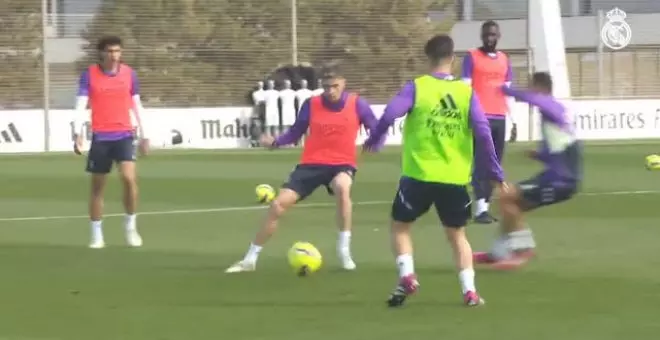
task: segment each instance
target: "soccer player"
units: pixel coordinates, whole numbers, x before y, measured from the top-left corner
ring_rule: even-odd
[[[413,260],[413,248],[410,231],[414,222],[434,206],[453,250],[465,304],[473,307],[484,303],[476,291],[471,247],[466,236],[465,227],[471,216],[471,202],[467,187],[470,181],[474,156],[473,143],[482,154],[477,155],[487,167],[481,168],[496,185],[503,182],[503,174],[496,157],[488,121],[479,104],[478,98],[469,85],[453,78],[450,74],[455,56],[453,39],[446,35],[437,35],[427,42],[424,51],[431,65],[431,73],[420,77],[404,85],[402,89],[389,103],[375,130],[365,142],[364,147],[368,152],[377,150],[390,125],[398,118],[406,116],[403,129],[402,174],[391,210],[391,233],[393,250],[399,270],[399,283],[388,300],[388,304],[393,307],[402,305],[408,295],[412,294],[419,288]]]
[[[500,196],[500,207],[502,216],[501,227],[501,236],[496,240],[490,253],[475,253],[475,261],[479,263],[491,263],[496,267],[507,269],[521,265],[534,255],[535,242],[531,231],[524,222],[524,213],[537,208],[562,202],[572,198],[578,190],[581,182],[582,154],[581,142],[576,139],[573,126],[568,117],[565,107],[552,97],[552,78],[547,72],[533,73],[531,91],[522,91],[505,86],[500,88],[505,94],[539,108],[541,120],[542,139],[537,150],[529,153],[530,157],[544,164],[544,170],[530,179],[520,182],[516,187],[512,186]]]
[[[337,67],[323,71],[322,84],[325,91],[319,96],[312,97],[304,103],[293,126],[276,139],[265,134],[261,139],[262,145],[273,149],[296,143],[309,128],[309,132],[304,145],[300,162],[289,176],[288,180],[270,206],[263,224],[250,246],[244,258],[227,269],[227,273],[254,271],[262,248],[276,230],[279,218],[297,202],[304,199],[319,187],[325,186],[330,194],[336,196],[337,212],[337,223],[339,230],[337,246],[338,255],[344,269],[353,270],[356,266],[351,256],[350,246],[352,223],[352,203],[350,193],[356,171],[356,140],[361,123],[371,132],[377,121],[368,103],[363,99],[352,93],[345,92],[345,78]]]
[[[502,85],[510,85],[512,80],[512,70],[510,62],[506,54],[496,49],[501,34],[498,24],[493,21],[487,21],[482,26],[481,31],[482,47],[470,50],[463,60],[462,73],[463,80],[471,84],[476,94],[478,95],[489,122],[496,153],[500,164],[504,154],[506,134],[506,118],[510,105],[500,89]],[[485,224],[491,223],[496,220],[489,212],[489,203],[493,189],[489,179],[481,177],[482,171],[475,171],[472,182],[476,199],[475,222]],[[477,158],[475,169],[485,166]],[[512,134],[516,134],[514,122]]]
[[[129,246],[140,247],[143,242],[136,225],[136,210],[138,195],[136,175],[136,164],[135,130],[131,117],[131,111],[134,114],[140,138],[137,145],[141,154],[146,154],[149,144],[145,134],[141,114],[143,110],[139,93],[139,85],[135,71],[121,62],[122,42],[120,38],[115,36],[100,38],[97,47],[101,62],[88,67],[81,75],[76,105],[77,118],[74,122],[75,137],[74,152],[78,155],[82,154],[84,123],[87,117],[87,104],[91,110],[91,119],[92,139],[87,158],[86,172],[91,173],[91,195],[89,203],[89,215],[91,222],[91,241],[89,247],[95,249],[105,247],[102,225],[102,219],[104,200],[103,196],[107,177],[114,163],[117,164],[124,191],[123,202],[126,215],[124,222],[126,240]]]

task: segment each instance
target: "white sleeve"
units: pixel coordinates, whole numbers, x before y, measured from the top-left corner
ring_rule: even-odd
[[[87,107],[89,100],[89,96],[79,96],[76,98],[75,111],[75,115],[73,123],[74,134],[79,135],[84,134],[84,123],[88,120],[89,116],[87,109]]]
[[[136,121],[140,138],[145,139],[150,139],[150,131],[146,127],[147,123],[146,125],[143,119],[142,114],[144,112],[144,108],[141,102],[140,95],[135,95],[132,97],[133,101],[133,108],[132,112]]]

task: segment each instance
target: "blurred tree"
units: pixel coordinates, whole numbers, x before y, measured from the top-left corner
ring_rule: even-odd
[[[81,61],[81,68],[96,60],[95,41],[103,35],[114,34],[121,36],[126,46],[125,60],[138,71],[142,84],[143,94],[148,105],[209,106],[246,104],[245,90],[252,89],[256,81],[273,76],[279,80],[289,73],[299,78],[290,79],[295,83],[301,78],[314,77],[306,68],[297,70],[284,66],[292,62],[290,0],[106,0],[85,34],[85,39],[89,42],[87,58]],[[314,65],[330,61],[342,61],[346,63],[353,87],[379,99],[387,97],[407,79],[420,69],[423,44],[431,34],[443,31],[437,25],[427,20],[427,13],[433,7],[450,1],[421,0],[413,2],[399,0],[389,1],[367,0],[298,0],[299,18],[298,22],[299,60],[310,62]],[[315,79],[308,79],[313,88]]]
[[[43,70],[41,1],[35,0],[2,0],[0,4],[0,107],[11,108],[37,108],[43,106]]]
[[[301,34],[299,43],[301,60],[308,60],[317,65],[322,62],[337,61],[344,63],[343,69],[349,76],[350,86],[368,97],[371,101],[382,102],[386,100],[406,81],[418,74],[425,71],[426,63],[423,53],[424,44],[433,34],[447,33],[453,24],[453,16],[447,15],[445,20],[440,23],[432,21],[429,16],[430,12],[451,12],[454,1],[420,0],[416,1],[396,0],[385,1],[371,0],[329,0],[325,1],[299,0],[300,24],[306,34]]]

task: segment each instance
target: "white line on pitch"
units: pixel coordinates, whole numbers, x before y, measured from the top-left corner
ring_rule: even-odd
[[[141,216],[153,215],[192,214],[222,212],[241,211],[262,210],[268,207],[264,205],[255,205],[253,206],[227,207],[200,209],[164,210],[166,211],[149,211],[137,213]],[[88,215],[61,215],[59,216],[45,216],[23,217],[0,218],[0,222],[29,221],[58,220],[69,219],[75,219],[88,218]],[[334,203],[300,203],[295,206],[298,207],[308,208],[334,206]],[[387,203],[386,201],[364,201],[360,202],[354,202],[353,205],[375,205]],[[104,214],[104,217],[115,217],[124,216],[124,213],[114,213],[110,214]]]
[[[660,193],[660,191],[654,190],[641,190],[639,191],[615,191],[611,192],[591,193],[582,193],[579,195],[586,196],[604,196],[625,195],[635,195],[652,194],[656,194]]]
[[[242,211],[263,210],[268,206],[256,205],[254,206],[224,207],[217,208],[195,209],[170,210],[160,211],[149,211],[137,213],[141,216],[154,215],[194,214],[205,213]],[[78,219],[88,218],[88,215],[61,215],[59,216],[45,216],[23,217],[16,217],[0,218],[0,222],[36,221],[53,220]],[[604,196],[627,195],[659,194],[660,191],[645,190],[643,191],[619,191],[595,193],[582,193],[581,196]],[[308,208],[334,206],[334,203],[300,203],[295,207]],[[352,203],[355,205],[371,205],[390,204],[392,201],[362,201]],[[105,214],[104,217],[119,217],[125,215],[122,213],[115,213],[111,214]]]

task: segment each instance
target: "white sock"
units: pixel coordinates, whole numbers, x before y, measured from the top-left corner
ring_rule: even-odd
[[[244,261],[247,262],[256,263],[258,259],[259,254],[263,247],[251,243],[249,249],[244,258]]]
[[[399,275],[401,278],[409,275],[414,274],[415,270],[414,269],[414,263],[413,256],[410,254],[400,254],[396,259],[396,263],[399,269]]]
[[[93,240],[103,241],[103,237],[102,222],[103,221],[99,220],[97,221],[91,221],[90,223],[92,236]]]
[[[512,250],[518,250],[531,249],[536,247],[532,232],[529,228],[509,233],[508,236],[510,240]]]
[[[509,258],[511,254],[512,249],[511,244],[511,238],[507,235],[503,235],[496,239],[493,245],[490,253],[494,258],[499,260]]]
[[[136,230],[136,214],[127,214],[126,213],[124,222],[125,228],[127,231],[131,231]]]
[[[489,209],[489,202],[488,202],[484,199],[478,199],[476,202],[476,214],[478,215],[488,211]]]
[[[337,247],[340,256],[349,257],[350,255],[351,232],[352,231],[340,231],[338,236]]]
[[[468,292],[469,291],[476,292],[475,279],[475,271],[471,268],[467,269],[464,269],[459,272],[459,280],[461,285],[462,293],[464,294]]]

